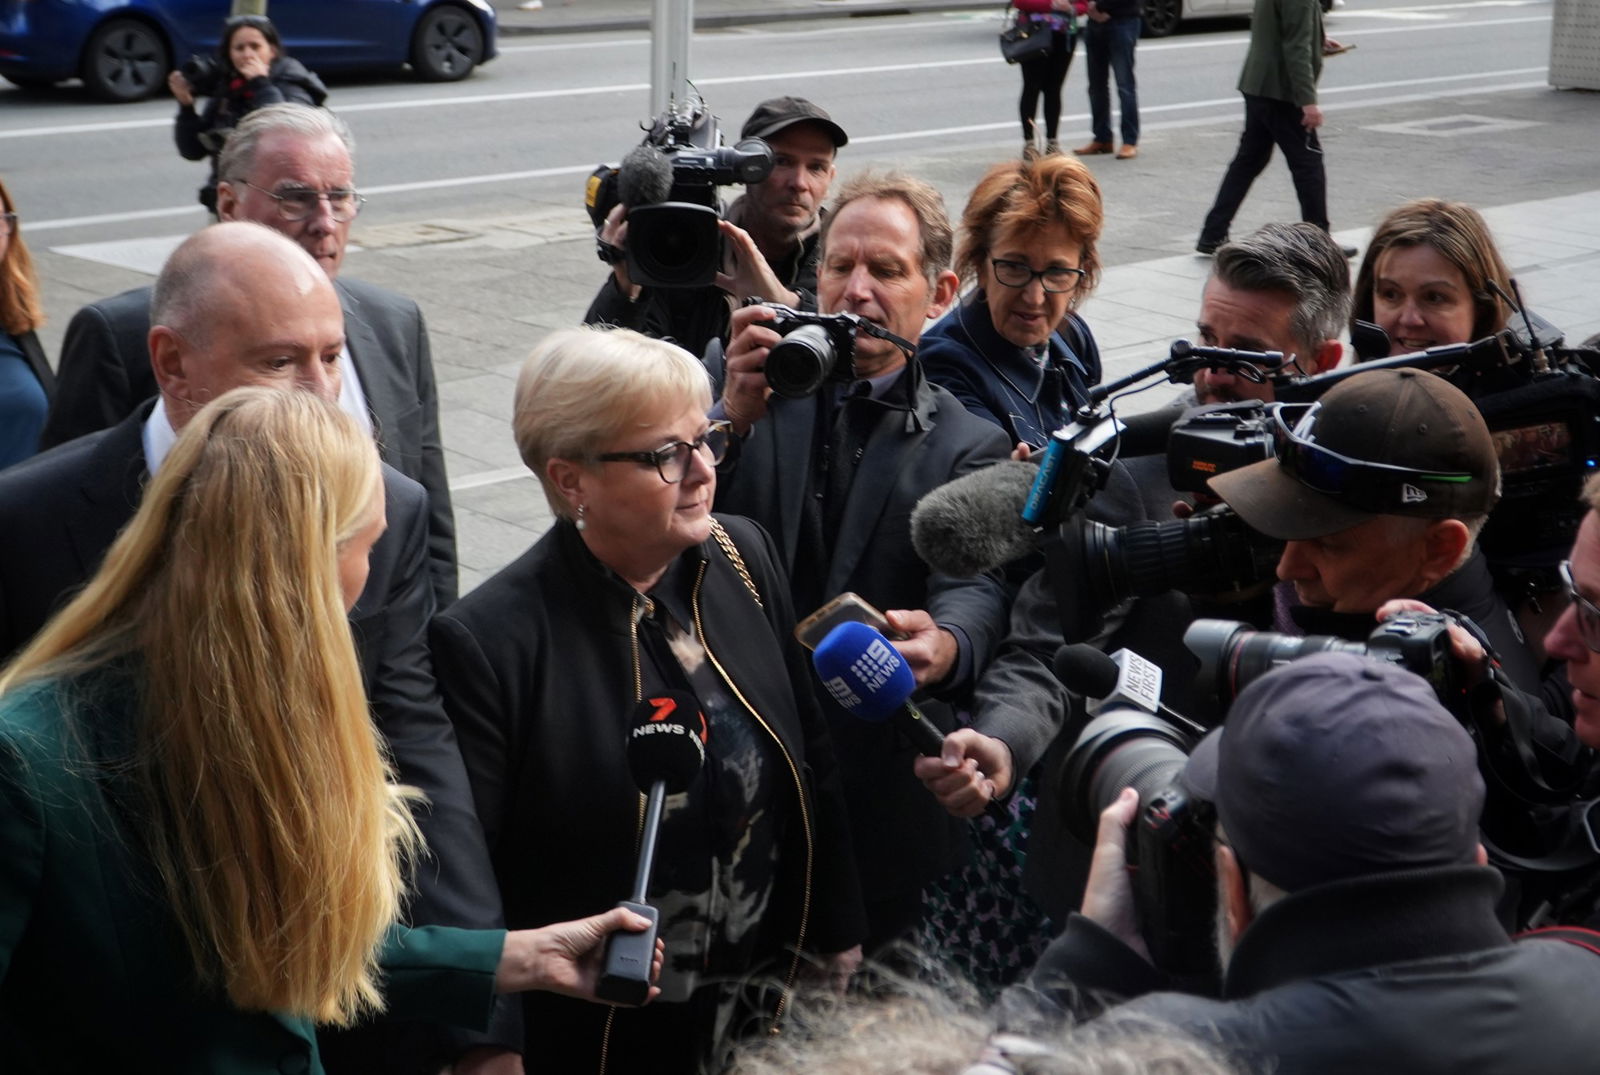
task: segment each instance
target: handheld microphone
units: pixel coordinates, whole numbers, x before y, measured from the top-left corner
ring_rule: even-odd
[[[1202,725],[1166,706],[1160,699],[1163,671],[1157,664],[1128,649],[1120,649],[1109,656],[1086,642],[1059,647],[1052,661],[1052,672],[1064,686],[1088,699],[1086,709],[1091,718],[1114,708],[1132,708],[1158,716],[1203,736],[1208,730]]]
[[[1038,545],[1038,532],[1020,516],[1040,469],[1033,463],[1002,460],[933,489],[920,499],[911,516],[911,533],[914,550],[936,572],[961,577],[972,577],[1033,553]]]
[[[832,699],[852,715],[874,724],[890,721],[911,740],[915,749],[924,756],[941,757],[944,735],[911,700],[916,681],[908,663],[882,634],[865,623],[850,621],[835,627],[818,645],[812,655],[815,669]],[[1009,810],[991,798],[985,809],[1002,826],[1010,823]]]
[[[686,790],[696,778],[704,762],[707,728],[696,697],[684,691],[663,691],[636,703],[627,743],[627,761],[634,781],[648,796],[633,889],[629,898],[618,905],[650,920],[649,928],[640,932],[618,931],[608,935],[601,974],[595,989],[597,998],[613,1004],[641,1005],[648,998],[659,923],[659,910],[646,903],[665,796]]]

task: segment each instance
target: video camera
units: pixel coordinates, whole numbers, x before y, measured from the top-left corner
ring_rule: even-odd
[[[722,261],[722,244],[718,224],[722,214],[716,187],[761,182],[772,172],[773,158],[770,147],[759,138],[744,139],[731,147],[724,146],[717,119],[698,101],[687,110],[668,110],[653,120],[642,143],[627,155],[620,165],[600,165],[588,178],[584,204],[598,232],[618,203],[628,207],[628,235],[625,254],[602,242],[599,257],[611,264],[625,256],[630,278],[636,284],[655,287],[701,287],[713,284]]]
[[[890,341],[910,356],[915,353],[915,345],[857,315],[850,313],[822,314],[798,310],[780,303],[749,300],[745,305],[761,305],[776,312],[777,317],[766,325],[784,337],[769,350],[764,366],[765,376],[774,393],[785,398],[798,399],[811,396],[826,383],[847,384],[853,380],[853,355],[857,335],[862,334]]]
[[[1564,347],[1560,330],[1511,303],[1521,316],[1504,331],[1470,343],[1437,347],[1411,354],[1364,361],[1356,366],[1309,378],[1275,377],[1276,398],[1285,402],[1310,402],[1349,376],[1380,368],[1426,368],[1446,378],[1474,401],[1494,438],[1501,469],[1502,496],[1478,540],[1507,599],[1559,587],[1554,570],[1570,549],[1586,508],[1579,499],[1583,482],[1600,464],[1600,354],[1590,349]],[[1359,353],[1388,355],[1388,338],[1379,327],[1361,322],[1352,334]]]

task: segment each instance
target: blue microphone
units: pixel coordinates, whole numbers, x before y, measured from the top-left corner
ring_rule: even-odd
[[[941,757],[944,735],[910,699],[916,685],[909,664],[881,633],[867,624],[851,621],[840,624],[826,635],[813,652],[814,668],[833,701],[854,716],[874,724],[892,720],[920,754]],[[1009,811],[991,798],[985,810],[1000,825],[1010,825]]]

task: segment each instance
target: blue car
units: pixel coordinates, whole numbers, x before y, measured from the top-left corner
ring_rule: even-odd
[[[0,0],[0,76],[22,87],[42,87],[79,76],[93,95],[108,101],[135,101],[164,89],[167,73],[194,53],[215,55],[224,21],[231,11],[230,0]],[[496,15],[487,0],[272,0],[266,9],[283,39],[285,51],[316,72],[387,67],[409,63],[419,79],[450,82],[467,76],[477,65],[495,57]]]

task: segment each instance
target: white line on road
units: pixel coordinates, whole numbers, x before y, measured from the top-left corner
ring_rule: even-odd
[[[528,170],[485,174],[363,187],[363,194],[380,195],[586,174],[594,169],[593,163]],[[1543,66],[1383,82],[1347,87],[1324,87],[1321,92],[1324,98],[1385,89],[1441,85],[1445,83],[1492,78],[1518,78],[1545,73]],[[28,222],[28,233],[194,214],[193,204],[187,206]],[[1338,108],[1377,107],[1432,98],[1513,91],[1541,86],[1545,83],[1522,81],[1489,85],[1477,84],[1457,89],[1353,101]],[[1013,129],[1015,120],[984,124],[936,128],[852,137],[852,145],[875,144]],[[1236,106],[1239,98],[1231,97],[1141,107],[1141,114],[1152,115],[1197,109]],[[1184,126],[1232,120],[1232,115],[1198,117],[1175,124]],[[1066,122],[1086,120],[1088,115],[1063,116]]]
[[[576,97],[648,91],[647,81],[589,86],[483,94],[410,98],[352,103],[336,109],[341,114]],[[865,75],[993,65],[996,61],[990,56],[943,61],[790,71],[696,79],[696,85],[703,87],[801,79],[850,78]],[[34,127],[0,130],[0,140],[167,127],[172,123],[169,117],[146,119]],[[1501,26],[1552,21],[1549,15],[1505,19],[1345,30],[1339,34],[1343,38]],[[1139,46],[1141,53],[1244,44],[1248,35],[1234,35],[1223,38],[1212,37]]]

